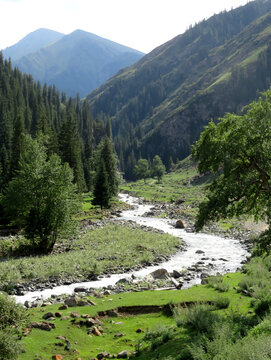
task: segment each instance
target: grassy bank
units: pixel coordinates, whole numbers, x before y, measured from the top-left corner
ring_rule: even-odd
[[[24,257],[16,259],[10,259],[0,262],[0,279],[1,283],[10,286],[14,283],[25,281],[45,281],[51,277],[62,278],[71,277],[86,279],[94,275],[98,275],[107,272],[121,272],[139,265],[147,265],[158,259],[162,256],[172,255],[180,245],[180,239],[174,237],[169,235],[152,233],[117,225],[110,225],[103,228],[94,230],[87,230],[85,234],[68,241],[69,243],[63,244],[65,250],[62,253],[36,257]]]
[[[98,354],[104,351],[111,354],[117,354],[122,351],[127,351],[130,359],[149,360],[157,359],[168,360],[207,360],[211,359],[222,360],[260,360],[270,358],[271,346],[270,336],[271,332],[270,268],[271,256],[263,258],[253,258],[250,264],[245,267],[244,273],[227,274],[223,277],[219,276],[209,278],[206,285],[199,285],[185,290],[171,291],[146,291],[138,293],[126,293],[96,297],[85,298],[93,301],[94,305],[70,308],[59,311],[59,304],[50,305],[45,308],[28,309],[30,321],[41,322],[44,314],[50,312],[55,313],[60,311],[59,318],[49,320],[55,324],[55,329],[48,331],[33,329],[21,340],[26,352],[19,356],[19,360],[30,360],[34,359],[44,360],[51,359],[53,355],[61,354],[65,360],[87,360],[96,358]],[[92,331],[93,327],[88,326],[84,323],[87,316],[94,318],[99,321],[100,336],[95,336]],[[148,306],[161,306],[155,310],[148,310]],[[77,317],[73,318],[72,312],[76,312]],[[113,310],[112,315],[109,310]]]
[[[247,316],[250,309],[250,300],[246,297],[241,296],[234,288],[245,276],[239,273],[228,275],[223,279],[228,285],[228,291],[221,293],[211,287],[205,286],[196,286],[186,290],[176,291],[147,291],[139,293],[125,293],[118,295],[111,295],[100,298],[90,298],[95,302],[96,306],[76,307],[61,311],[61,317],[70,316],[72,311],[76,311],[80,317],[73,322],[71,317],[62,319],[61,318],[53,320],[56,328],[49,332],[33,329],[31,333],[24,338],[23,342],[26,352],[20,356],[20,360],[31,360],[35,354],[38,360],[50,359],[52,355],[61,354],[64,359],[74,360],[80,358],[84,360],[95,358],[102,350],[114,355],[126,349],[129,353],[139,350],[139,359],[156,359],[159,353],[162,360],[165,356],[174,355],[173,359],[177,359],[177,354],[186,346],[194,331],[188,331],[183,327],[177,327],[176,317],[161,311],[135,315],[129,314],[129,307],[135,306],[179,304],[204,303],[213,303],[212,310],[224,317],[237,312],[241,316]],[[87,327],[78,325],[82,315],[87,313],[91,318],[103,311],[120,308],[127,306],[126,313],[119,312],[118,317],[104,316],[99,318],[103,332],[102,336],[89,336]],[[31,321],[41,322],[44,313],[49,312],[56,313],[60,305],[52,305],[45,308],[30,309]],[[160,344],[153,345],[154,340],[150,335],[154,332],[157,341],[159,331],[165,332],[170,328],[171,336]],[[219,310],[217,304],[222,297],[228,299],[229,308]],[[65,341],[57,340],[58,336],[65,337],[70,344],[70,350],[64,349]]]

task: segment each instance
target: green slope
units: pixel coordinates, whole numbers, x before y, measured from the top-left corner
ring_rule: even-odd
[[[268,45],[270,42],[271,0],[257,0],[237,9],[216,15],[192,28],[151,52],[135,64],[123,70],[88,96],[94,115],[103,114],[111,116],[117,151],[123,155],[126,175],[130,176],[133,163],[139,156],[152,158],[157,152],[168,165],[170,155],[173,159],[183,158],[190,153],[190,145],[198,136],[203,127],[212,117],[217,118],[227,112],[239,111],[241,107],[257,97],[258,91],[264,90],[269,86],[271,70]]]

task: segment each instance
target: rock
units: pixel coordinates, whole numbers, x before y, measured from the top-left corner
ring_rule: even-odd
[[[61,320],[69,320],[70,318],[70,316],[63,316],[62,315]]]
[[[72,296],[70,297],[66,299],[65,299],[64,303],[69,307],[72,307],[77,306],[78,302],[78,298],[74,296]]]
[[[55,328],[55,324],[47,322],[43,322],[39,323],[35,322],[31,322],[29,326],[32,328],[38,329],[46,331],[50,331]]]
[[[119,338],[124,336],[124,334],[120,332],[119,332],[113,336],[115,337],[113,338]]]
[[[66,341],[66,337],[60,335],[56,337],[56,339],[64,341]]]
[[[71,312],[70,316],[73,318],[80,318],[80,316],[78,312]]]
[[[185,223],[180,219],[176,221],[175,228],[180,229],[184,229],[185,227]]]
[[[111,291],[107,289],[107,291],[106,289],[103,293],[103,295],[111,295]]]
[[[68,306],[65,304],[64,304],[60,306],[59,309],[60,310],[64,310],[68,309]]]
[[[31,308],[32,304],[31,302],[27,300],[27,301],[24,302],[24,306],[27,308]]]
[[[62,317],[62,313],[61,312],[57,312],[53,315],[57,318],[61,318]]]
[[[87,292],[87,288],[86,288],[83,286],[79,287],[76,287],[74,290],[75,293],[82,292]]]
[[[91,331],[91,333],[95,335],[96,336],[102,336],[102,334],[96,326],[95,325]]]
[[[132,283],[132,279],[127,278],[123,278],[119,280],[116,282],[116,285],[121,284],[131,284]]]
[[[110,354],[105,351],[102,352],[97,355],[97,359],[99,360],[104,358],[108,358]]]
[[[199,254],[204,254],[205,252],[201,250],[198,250],[194,253]]]
[[[84,300],[80,300],[77,302],[77,306],[89,306],[90,305],[88,301]]]
[[[173,278],[177,279],[181,277],[182,275],[182,273],[176,270],[173,270],[172,277],[173,275]]]
[[[120,315],[114,310],[108,310],[107,313],[108,316],[111,317],[117,317]]]
[[[54,318],[55,314],[51,312],[47,312],[49,313],[45,313],[42,318],[42,319],[46,320],[50,318]]]
[[[118,360],[119,359],[127,359],[129,355],[128,353],[129,352],[125,350],[121,352],[117,355]]]
[[[158,269],[149,274],[150,275],[151,275],[154,280],[161,279],[167,279],[169,278],[169,274],[167,270],[162,268],[160,269]]]
[[[98,324],[98,323],[95,319],[91,318],[90,318],[85,321],[85,325],[88,327],[91,327]]]

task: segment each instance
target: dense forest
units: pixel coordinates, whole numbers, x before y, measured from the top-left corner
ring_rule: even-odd
[[[270,38],[271,0],[251,2],[234,10],[220,13],[189,28],[185,33],[158,47],[135,64],[123,70],[89,95],[87,98],[90,103],[94,116],[111,116],[114,141],[122,169],[125,173],[126,178],[133,178],[133,166],[139,158],[151,158],[158,154],[162,159],[168,170],[172,160],[182,159],[190,153],[191,144],[198,139],[201,131],[212,117],[216,120],[227,112],[240,112],[242,107],[258,97],[260,91],[265,91],[270,85],[271,74],[270,51]]]
[[[23,134],[30,134],[34,139],[41,131],[48,139],[46,144],[48,155],[55,153],[59,155],[63,162],[67,162],[73,170],[74,179],[79,191],[91,189],[92,181],[90,174],[92,170],[91,161],[93,150],[106,134],[106,128],[102,120],[94,121],[91,115],[89,106],[86,101],[81,102],[79,97],[67,99],[64,93],[60,94],[55,86],[41,86],[40,82],[35,82],[30,75],[23,75],[17,68],[13,69],[10,61],[4,60],[0,53],[0,143],[1,189],[4,190],[18,168],[20,156],[23,150]]]

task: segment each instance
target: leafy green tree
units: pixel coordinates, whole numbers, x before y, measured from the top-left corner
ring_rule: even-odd
[[[157,177],[158,181],[159,182],[160,182],[166,171],[166,169],[161,159],[157,154],[153,159],[152,163],[152,167],[151,172],[152,172],[152,176]]]
[[[134,173],[137,179],[144,179],[144,184],[146,181],[146,179],[150,177],[150,169],[148,160],[144,159],[140,158],[142,159],[139,159],[135,167],[134,168]]]
[[[26,236],[33,241],[33,249],[40,253],[47,253],[51,252],[57,239],[61,232],[68,228],[73,214],[78,210],[77,203],[77,198],[75,194],[75,185],[72,184],[73,178],[72,171],[67,163],[61,165],[61,159],[56,155],[52,155],[47,159],[46,149],[42,143],[38,140],[34,140],[29,136],[25,136],[25,143],[26,149],[20,162],[20,168],[14,178],[9,182],[6,195],[4,196],[3,203],[5,212],[9,217],[13,223],[23,228]]]
[[[267,222],[270,228],[271,218],[271,106],[271,90],[268,90],[257,102],[253,102],[245,108],[246,112],[243,116],[228,114],[216,124],[212,120],[202,133],[199,139],[193,147],[192,152],[193,157],[198,163],[198,169],[202,173],[211,171],[215,176],[207,191],[207,199],[200,204],[199,211],[196,222],[196,229],[200,230],[209,220],[218,220],[222,218],[237,216],[247,214],[254,216],[256,221],[261,219]],[[270,245],[271,233],[269,229],[266,240]]]

